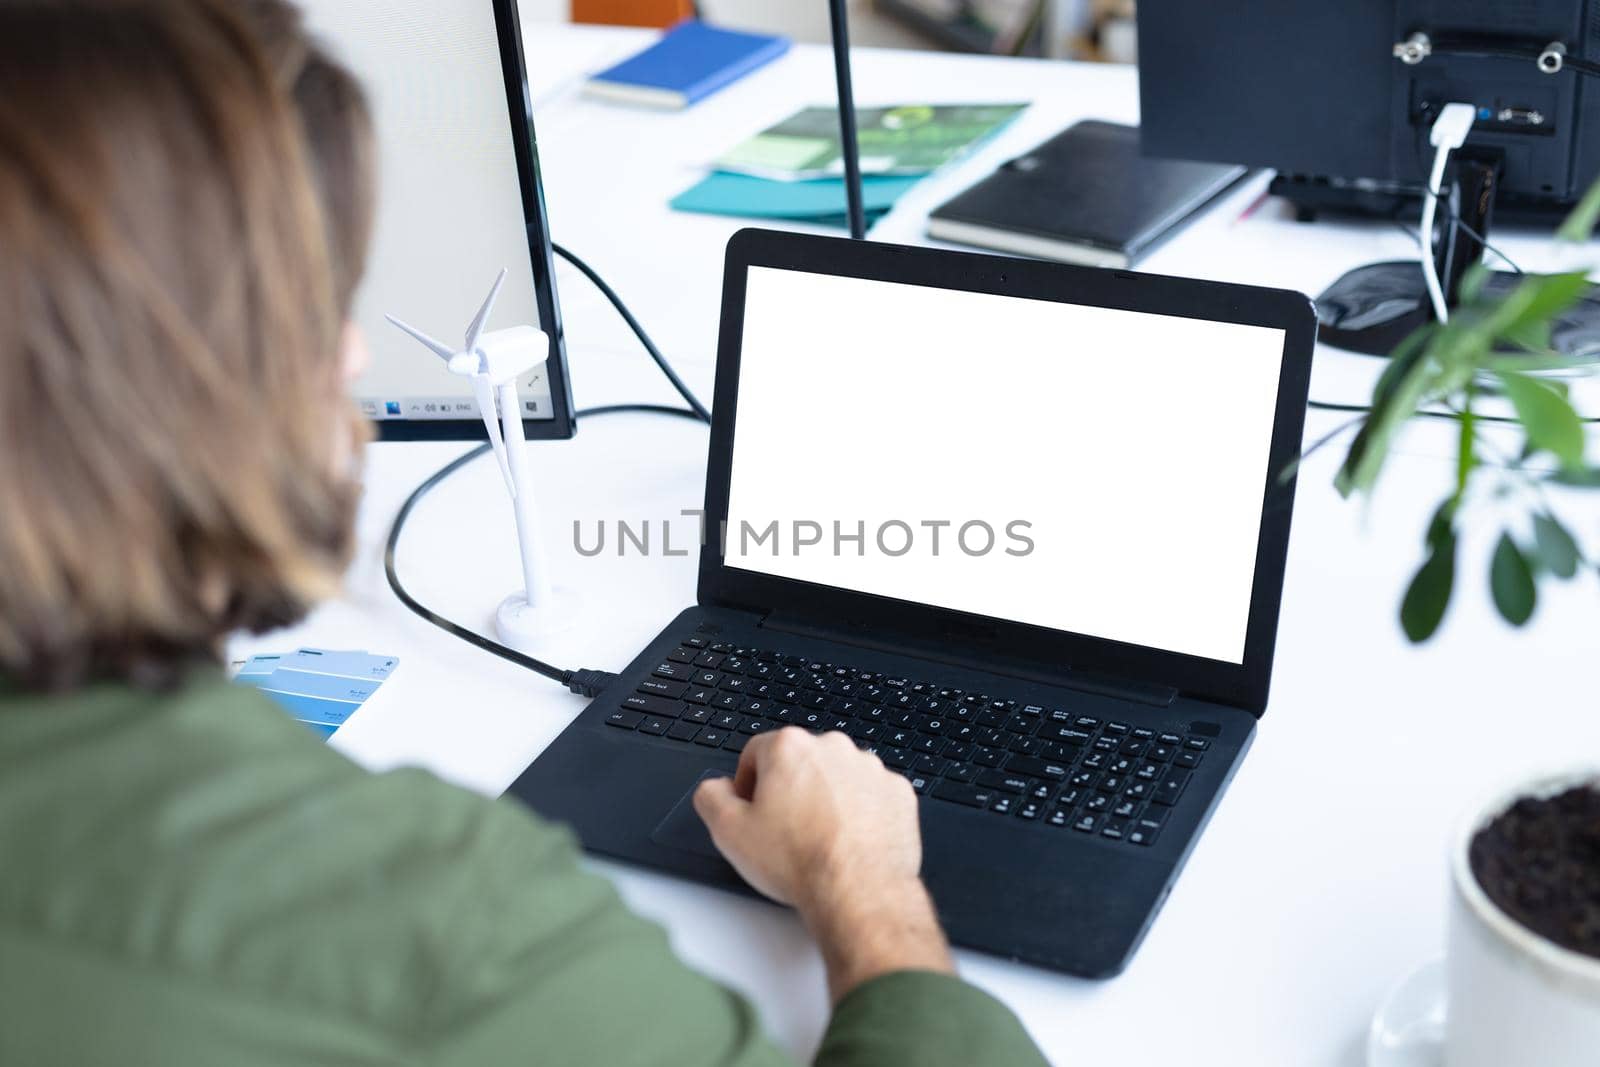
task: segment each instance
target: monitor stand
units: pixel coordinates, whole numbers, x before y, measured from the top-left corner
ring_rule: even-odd
[[[1420,262],[1415,259],[1368,264],[1346,273],[1316,299],[1320,341],[1333,347],[1373,355],[1387,355],[1415,330],[1435,318]],[[1457,305],[1461,282],[1470,266],[1480,261],[1485,250],[1480,236],[1488,234],[1501,171],[1498,158],[1460,154],[1453,179],[1443,191],[1433,243],[1435,260],[1448,305]],[[1554,319],[1550,343],[1556,352],[1568,358],[1600,361],[1600,291],[1592,287],[1580,301]],[[1485,284],[1486,296],[1503,296],[1517,286],[1516,274],[1494,271]],[[1459,218],[1466,227],[1453,224]]]

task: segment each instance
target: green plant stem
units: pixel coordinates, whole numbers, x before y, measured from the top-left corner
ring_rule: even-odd
[[[1476,387],[1469,381],[1464,390],[1464,402],[1459,413],[1459,423],[1455,505],[1458,509],[1465,495],[1477,460],[1475,447],[1476,433],[1476,422],[1473,409]]]

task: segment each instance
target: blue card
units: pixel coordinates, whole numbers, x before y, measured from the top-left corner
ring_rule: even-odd
[[[326,740],[373,695],[399,664],[397,658],[363,652],[302,648],[291,654],[259,654],[246,661],[234,677],[237,682],[260,689],[298,720]]]
[[[289,667],[280,667],[257,685],[264,691],[359,704],[368,699],[381,683],[301,670]]]
[[[268,695],[297,719],[305,723],[328,725],[335,727],[342,725],[361,705],[357,703],[302,696],[290,693],[268,691]]]
[[[363,651],[343,651],[308,648],[302,648],[297,651],[293,665],[305,669],[354,678],[370,679],[380,683],[389,676],[399,663],[396,657],[372,655]]]

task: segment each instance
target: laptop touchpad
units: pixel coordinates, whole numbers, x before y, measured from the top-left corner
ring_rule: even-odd
[[[692,805],[692,793],[704,779],[714,777],[728,777],[725,771],[707,770],[679,800],[649,835],[651,840],[660,845],[684,850],[712,857],[721,858],[704,823]]]

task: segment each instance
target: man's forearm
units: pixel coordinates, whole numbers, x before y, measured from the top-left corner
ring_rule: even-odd
[[[875,885],[868,893],[856,893],[850,885],[829,886],[815,899],[799,902],[800,914],[820,947],[826,967],[831,1000],[836,1005],[851,990],[870,979],[896,971],[917,970],[946,974],[955,973],[947,942],[926,890],[921,881],[913,878],[894,890]]]

